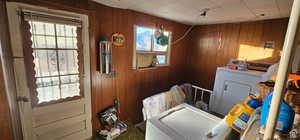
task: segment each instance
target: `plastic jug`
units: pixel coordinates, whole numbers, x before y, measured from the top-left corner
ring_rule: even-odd
[[[250,118],[251,115],[257,107],[259,107],[261,104],[257,99],[252,96],[249,96],[243,104],[238,104],[234,106],[228,114],[226,120],[226,121],[229,126],[235,130],[240,133],[243,133],[244,131],[247,127],[247,123]]]
[[[293,109],[288,104],[283,101],[282,102],[280,106],[279,114],[277,123],[276,128],[276,130],[281,132],[284,133],[288,133],[290,132],[292,128],[295,115],[295,113]],[[260,125],[265,127],[266,125],[267,120],[270,108],[271,100],[272,102],[272,97],[273,93],[270,93],[264,100],[263,102],[261,118],[260,119]]]

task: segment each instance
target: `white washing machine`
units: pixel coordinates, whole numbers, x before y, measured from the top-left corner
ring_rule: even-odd
[[[181,104],[165,112],[164,112],[157,116],[147,120],[146,133],[146,140],[202,140],[209,131],[222,120],[215,116],[186,104]],[[208,140],[221,140],[225,138],[230,132],[229,131]]]

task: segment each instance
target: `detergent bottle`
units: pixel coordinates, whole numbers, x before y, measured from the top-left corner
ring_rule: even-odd
[[[243,133],[244,131],[247,127],[247,123],[250,118],[251,115],[257,107],[259,107],[261,104],[259,100],[252,96],[249,96],[244,103],[235,105],[228,114],[226,118],[226,121],[229,126],[235,130],[240,133]]]
[[[282,101],[280,107],[278,119],[276,127],[276,131],[278,131],[282,133],[286,133],[286,134],[290,132],[292,128],[294,120],[295,114],[295,113],[292,107],[287,104],[286,102]],[[264,100],[263,102],[262,111],[260,119],[260,125],[263,127],[267,126],[266,125],[268,116],[270,109],[273,93],[272,91]]]

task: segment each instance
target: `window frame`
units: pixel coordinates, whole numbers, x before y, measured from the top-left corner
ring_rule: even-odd
[[[83,98],[84,98],[84,66],[83,45],[82,27],[78,25],[76,30],[77,36],[76,35],[77,42],[77,49],[73,49],[73,48],[70,50],[77,50],[78,55],[77,58],[78,62],[79,90],[79,95],[71,97],[62,98],[55,100],[51,100],[46,102],[38,103],[38,97],[37,86],[36,81],[37,79],[35,75],[35,68],[33,52],[34,48],[32,47],[33,43],[31,39],[32,35],[30,30],[31,26],[29,22],[23,18],[21,18],[21,24],[22,38],[23,46],[24,60],[26,64],[25,69],[25,70],[27,74],[26,76],[29,89],[31,98],[31,103],[32,107],[40,107],[59,103],[76,100]],[[59,48],[47,48],[48,51],[49,50],[59,51],[60,49]],[[58,24],[62,24],[64,23],[54,22],[50,22],[49,23]],[[59,71],[57,77],[64,76],[64,74],[59,74]],[[59,88],[62,85],[60,80]],[[55,36],[56,40],[58,36],[56,34]],[[61,49],[63,50],[68,50],[65,48]],[[57,40],[56,42],[56,47],[57,47]],[[46,50],[47,49],[42,49],[42,50]],[[45,21],[40,21],[43,22]]]
[[[148,54],[161,55],[165,55],[166,57],[166,63],[164,64],[158,64],[153,67],[149,67],[149,68],[162,67],[166,66],[170,66],[171,45],[172,39],[172,32],[168,30],[165,31],[169,33],[169,42],[167,48],[168,49],[164,52],[165,51],[154,51],[154,37],[152,33],[151,38],[151,46],[150,51],[143,51],[137,50],[136,40],[137,38],[137,28],[140,27],[151,29],[155,31],[157,29],[155,28],[144,26],[138,25],[134,25],[134,29],[133,50],[133,69],[148,69],[146,68],[139,68],[137,65],[137,54]]]

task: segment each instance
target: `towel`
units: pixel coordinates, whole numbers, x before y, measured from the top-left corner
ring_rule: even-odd
[[[176,85],[177,86],[173,86],[169,91],[158,94],[147,98],[143,100],[143,112],[144,120],[146,120],[155,116],[178,105],[183,103],[185,99],[185,95],[181,88],[180,87]]]

